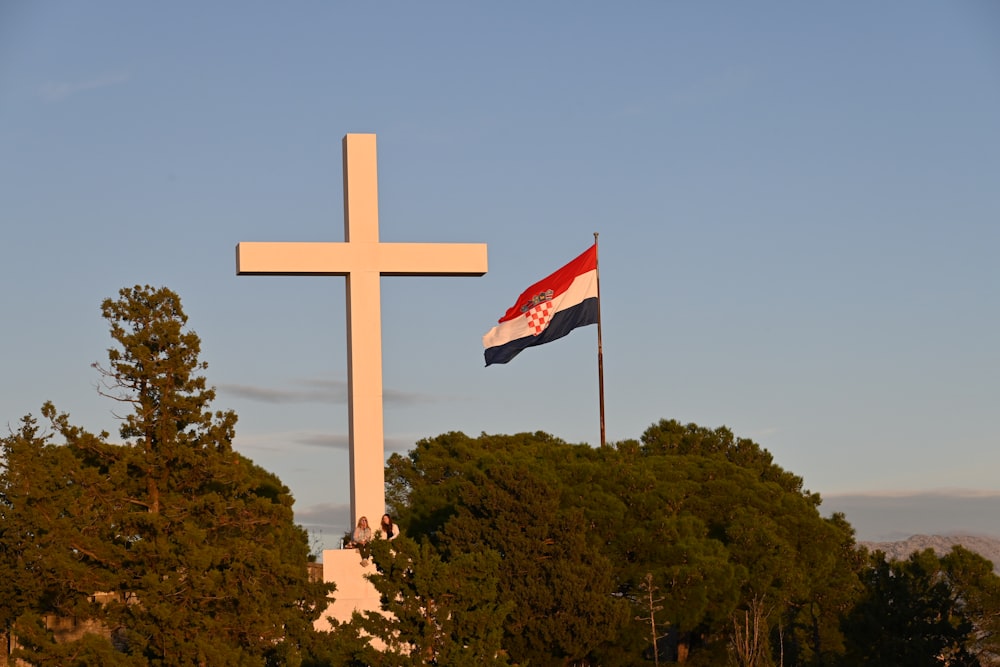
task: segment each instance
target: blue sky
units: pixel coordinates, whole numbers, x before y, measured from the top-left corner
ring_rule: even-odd
[[[487,243],[490,269],[483,278],[387,278],[382,281],[386,449],[403,452],[418,439],[449,431],[504,433],[546,431],[574,444],[599,442],[595,327],[525,353],[506,366],[483,368],[481,338],[524,288],[585,250],[599,231],[608,439],[636,438],[661,417],[731,430],[758,442],[826,499],[824,510],[845,509],[863,539],[958,528],[1000,535],[1000,351],[1000,10],[993,2],[533,3],[38,3],[10,0],[0,5],[0,216],[3,232],[0,418],[11,424],[49,399],[88,429],[118,431],[111,404],[97,395],[91,362],[104,361],[110,341],[99,302],[134,284],[166,285],[181,295],[218,395],[215,407],[239,412],[238,448],[292,487],[300,521],[331,538],[348,524],[345,320],[342,278],[235,276],[234,247],[240,241],[342,241],[341,137],[352,131],[378,134],[381,240]],[[927,512],[928,497],[953,513]],[[901,512],[886,520],[882,497]]]

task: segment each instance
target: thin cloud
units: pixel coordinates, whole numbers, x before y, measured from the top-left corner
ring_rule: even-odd
[[[60,102],[80,93],[91,91],[123,84],[129,81],[131,77],[128,73],[118,73],[114,74],[107,74],[91,79],[73,82],[47,82],[39,87],[38,92],[41,98],[48,102]]]
[[[335,381],[306,380],[302,382],[303,388],[287,389],[237,384],[223,384],[218,386],[221,393],[254,401],[273,404],[292,404],[321,402],[328,403],[345,404],[347,400],[347,388],[345,382]]]
[[[287,452],[289,445],[295,445],[342,450],[346,451],[349,447],[349,435],[345,433],[339,433],[312,431],[293,431],[289,432],[258,434],[247,436],[237,436],[234,443],[240,450],[247,450]],[[415,443],[415,439],[405,436],[388,436],[384,438],[385,452],[405,452],[412,448]]]
[[[260,433],[248,435],[237,433],[233,443],[236,448],[241,451],[258,451],[287,453],[290,445],[325,446],[333,448],[347,448],[347,436],[326,435],[321,433],[308,431],[286,431],[284,432]]]
[[[349,437],[345,434],[317,433],[307,433],[300,435],[293,440],[296,443],[312,447],[316,447],[338,449],[347,449],[349,446]]]
[[[440,401],[440,398],[431,396],[426,394],[390,390],[383,390],[383,398],[386,403],[399,406],[408,406],[435,403]]]
[[[338,380],[306,379],[296,381],[296,388],[279,388],[237,384],[222,384],[218,386],[219,391],[225,394],[254,401],[272,404],[294,404],[309,403],[346,404],[348,396],[347,382]],[[389,389],[383,391],[383,401],[387,404],[399,406],[411,406],[432,403],[440,400],[428,395]]]
[[[331,549],[339,547],[340,537],[350,528],[350,504],[320,503],[300,508],[296,507],[294,511],[295,521],[310,533],[310,546],[314,549]]]
[[[319,503],[295,509],[295,517],[298,522],[305,527],[327,527],[340,524],[339,519],[349,513],[350,504],[342,503],[327,503]]]
[[[349,436],[345,434],[319,433],[306,433],[294,438],[293,442],[307,446],[338,449],[349,449]],[[384,437],[384,448],[386,452],[406,452],[413,446],[415,441],[409,438],[394,436]]]

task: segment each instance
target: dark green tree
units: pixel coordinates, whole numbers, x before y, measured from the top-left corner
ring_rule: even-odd
[[[458,432],[419,442],[408,457],[392,456],[388,478],[395,497],[407,499],[395,509],[409,535],[425,536],[446,562],[453,562],[468,554],[489,550],[498,553],[498,601],[515,609],[504,624],[503,646],[512,662],[536,665],[561,665],[583,660],[598,646],[614,639],[630,614],[625,601],[614,595],[613,566],[596,540],[589,539],[589,524],[584,512],[571,504],[567,488],[560,481],[559,459],[594,454],[590,448],[575,448],[544,434],[468,437]]]
[[[303,646],[311,642],[312,623],[327,606],[328,584],[309,580],[306,567],[309,551],[307,533],[294,523],[290,491],[275,477],[232,449],[236,414],[210,410],[215,394],[201,374],[200,339],[190,330],[178,296],[168,289],[137,286],[121,290],[117,300],[106,299],[101,306],[115,345],[108,350],[108,366],[94,365],[102,375],[101,393],[120,403],[122,444],[110,444],[107,434],[91,435],[48,407],[45,412],[66,444],[58,456],[70,458],[83,484],[72,481],[58,503],[67,514],[66,493],[95,494],[100,503],[89,502],[99,528],[81,538],[79,526],[55,539],[56,546],[77,556],[74,564],[56,560],[54,576],[80,578],[76,590],[113,593],[113,598],[99,606],[99,619],[110,634],[117,655],[141,665],[238,665],[299,664]],[[24,656],[37,665],[58,649],[41,634],[23,629],[29,647]],[[92,636],[57,651],[108,652]],[[64,609],[47,603],[35,611],[60,614]],[[22,428],[22,441],[38,437]],[[67,484],[59,478],[48,481],[55,486]]]
[[[888,561],[882,551],[871,554],[869,562],[862,575],[866,594],[845,620],[848,648],[845,664],[858,665],[905,665],[915,667],[945,664],[972,667],[981,663],[967,650],[974,626],[963,612],[962,603],[946,573],[941,560],[930,548],[913,554],[905,561]]]
[[[547,476],[534,473],[535,466],[514,463],[496,462],[480,470],[463,490],[462,501],[457,512],[441,530],[441,549],[450,560],[484,547],[498,552],[502,558],[499,565],[501,598],[516,610],[507,623],[505,646],[515,661],[536,664],[563,664],[585,658],[626,620],[629,612],[613,595],[612,563],[597,545],[586,538],[587,521],[581,509],[562,505],[559,486]]]
[[[352,624],[381,643],[383,648],[364,653],[365,664],[398,667],[425,665],[446,665],[460,667],[509,664],[501,645],[504,623],[513,608],[498,601],[499,555],[491,550],[465,553],[452,560],[444,561],[428,543],[419,544],[404,536],[392,541],[378,539],[372,543],[372,559],[379,573],[370,578],[382,597],[383,613],[368,612],[364,617],[356,616]]]
[[[727,428],[712,429],[663,419],[643,433],[640,444],[625,442],[618,448],[624,458],[614,483],[628,504],[635,529],[626,533],[624,563],[642,563],[674,604],[665,604],[665,611],[673,611],[672,624],[676,638],[677,660],[701,664],[723,663],[731,646],[733,622],[766,609],[764,636],[759,638],[767,658],[790,664],[825,664],[845,650],[838,620],[858,595],[853,531],[842,517],[823,518],[819,513],[820,497],[803,489],[802,479],[776,465],[768,452],[749,439],[737,438]],[[633,565],[621,569],[622,590],[631,596],[644,572]]]
[[[694,665],[722,664],[730,653],[734,620],[752,609],[768,609],[760,641],[762,659],[801,665],[831,664],[844,650],[840,619],[858,594],[853,531],[842,517],[821,517],[819,496],[803,490],[801,479],[777,466],[768,453],[750,440],[736,438],[726,429],[712,430],[665,421],[653,426],[641,439],[599,449],[565,443],[544,433],[470,437],[454,432],[420,442],[408,455],[391,457],[387,477],[391,499],[409,535],[424,536],[445,562],[484,547],[500,554],[500,600],[513,603],[517,612],[505,623],[503,645],[514,662],[631,665],[650,658],[648,627],[633,620],[643,616],[642,584],[655,586],[664,600],[657,618],[665,624],[667,637],[657,646],[658,657]]]
[[[0,441],[0,572],[0,621],[7,639],[15,638],[24,649],[20,653],[38,665],[89,664],[128,664],[108,657],[113,651],[105,632],[72,646],[57,644],[45,621],[46,616],[75,620],[72,629],[86,626],[101,631],[102,608],[97,593],[114,587],[112,565],[117,559],[112,543],[114,530],[107,520],[114,508],[114,496],[106,479],[95,470],[82,465],[70,448],[52,443],[52,430],[41,428],[33,417],[25,416],[19,429]],[[54,417],[54,408],[48,404],[41,410],[48,419]]]
[[[618,516],[594,515],[594,532],[599,535],[612,562],[617,594],[635,603],[633,616],[642,613],[642,589],[648,575],[664,598],[661,620],[666,621],[670,629],[668,646],[664,646],[661,654],[674,661],[686,661],[695,645],[703,653],[712,630],[717,629],[721,632],[740,599],[740,582],[745,579],[745,570],[732,560],[723,542],[710,534],[705,519],[686,507],[700,490],[705,476],[716,478],[735,469],[723,463],[706,473],[698,461],[690,457],[673,458],[642,456],[616,461],[614,456],[604,451],[604,459],[599,464],[606,472],[593,478],[592,483],[617,496]],[[621,638],[599,655],[601,663],[628,665],[636,659],[635,648],[647,631],[636,623],[622,628]]]
[[[953,592],[959,612],[971,623],[973,629],[968,638],[966,648],[983,665],[1000,665],[1000,579],[989,560],[959,545],[955,545],[950,552],[941,558],[941,565]]]

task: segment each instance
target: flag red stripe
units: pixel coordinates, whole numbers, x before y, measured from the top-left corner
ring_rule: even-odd
[[[535,297],[548,290],[552,290],[554,298],[566,291],[571,285],[576,277],[589,271],[597,270],[597,248],[596,243],[576,258],[558,270],[527,288],[520,296],[515,304],[499,319],[498,324],[522,315],[525,305],[529,307]]]

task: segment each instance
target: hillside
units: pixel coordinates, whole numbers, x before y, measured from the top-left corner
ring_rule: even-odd
[[[890,559],[903,560],[916,551],[932,548],[937,554],[942,555],[950,551],[952,546],[957,544],[977,553],[991,561],[994,565],[994,570],[1000,573],[1000,539],[982,536],[968,535],[952,535],[948,536],[934,535],[915,535],[903,541],[889,542],[862,542],[858,543],[872,551],[879,550],[885,552]]]

